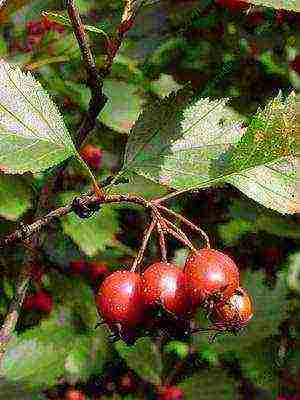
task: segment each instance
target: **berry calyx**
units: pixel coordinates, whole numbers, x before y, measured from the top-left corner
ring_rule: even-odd
[[[106,278],[103,282],[96,297],[96,301],[98,308],[100,314],[108,324],[121,324],[122,327],[129,327],[137,325],[143,319],[144,305],[142,294],[142,282],[139,274],[124,270],[118,270]]]
[[[88,144],[84,146],[80,152],[80,154],[83,159],[89,166],[90,167],[94,169],[99,169],[101,164],[102,156],[102,150],[98,147],[94,145],[90,144]]]
[[[106,263],[104,262],[98,261],[94,261],[96,262],[89,262],[88,265],[88,270],[92,281],[97,281],[97,280],[105,278],[109,273],[109,270]]]
[[[247,325],[253,316],[253,305],[252,300],[250,296],[244,288],[239,287],[231,297],[226,302],[217,304],[214,308],[211,317],[215,327],[219,330],[223,330],[227,331],[236,332],[238,331],[246,325]]]
[[[239,271],[235,263],[230,257],[223,253],[213,249],[206,248],[197,251],[188,256],[185,263],[184,271],[187,277],[188,292],[193,306],[194,307],[201,305],[210,305],[211,302],[225,301],[230,298],[230,297],[239,286]]]
[[[53,301],[51,295],[45,291],[40,291],[31,295],[26,298],[23,304],[23,308],[27,310],[32,310],[41,312],[46,313],[50,313],[53,307]]]
[[[184,396],[183,390],[180,388],[176,386],[166,386],[161,389],[161,393],[162,392],[159,398],[161,400],[183,400]]]
[[[86,398],[85,394],[81,391],[73,389],[68,389],[65,393],[65,400],[85,400]]]
[[[187,283],[186,276],[181,269],[170,263],[158,262],[149,266],[142,275],[143,291],[143,295],[144,301],[147,306],[152,307],[159,305],[162,305],[166,311],[175,315],[178,316],[186,314],[189,309],[189,301],[187,289]]]

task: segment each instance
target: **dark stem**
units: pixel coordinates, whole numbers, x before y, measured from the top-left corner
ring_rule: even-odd
[[[159,204],[158,203],[157,208],[173,216],[189,227],[193,230],[201,234],[206,242],[206,246],[209,248],[211,247],[210,244],[209,238],[205,231],[181,215],[170,209],[166,207]]]
[[[160,222],[157,222],[156,228],[159,236],[159,243],[161,251],[161,258],[163,262],[167,262],[167,253],[165,239],[163,230],[161,225]]]
[[[185,246],[189,247],[191,250],[195,252],[196,250],[192,243],[191,242],[188,238],[183,231],[174,224],[166,219],[162,217],[162,219],[165,225],[164,227],[168,233],[172,234],[175,238],[182,242]]]

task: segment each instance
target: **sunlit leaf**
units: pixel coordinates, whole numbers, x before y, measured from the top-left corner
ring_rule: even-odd
[[[41,86],[30,73],[23,73],[18,67],[14,68],[2,59],[0,65],[0,165],[2,172],[13,173],[23,173],[27,171],[36,172],[41,171],[61,162],[72,155],[76,155],[76,151],[70,136],[66,128],[62,117],[57,108],[48,95]]]
[[[149,104],[141,115],[131,131],[125,154],[124,170],[135,172],[159,183],[178,190],[187,190],[212,186],[224,182],[230,182],[248,195],[265,206],[283,213],[294,213],[300,208],[296,198],[296,171],[295,162],[296,142],[295,138],[299,123],[297,119],[297,97],[292,93],[285,101],[281,94],[269,103],[264,110],[259,110],[246,130],[238,120],[240,118],[226,104],[226,100],[211,100],[207,98],[190,100],[185,89],[159,102]]]
[[[300,5],[298,0],[245,0],[251,4],[248,5],[253,4],[258,6],[271,7],[277,9],[289,10],[293,11],[300,12]]]

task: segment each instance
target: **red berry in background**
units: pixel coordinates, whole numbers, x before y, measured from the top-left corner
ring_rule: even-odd
[[[233,260],[225,254],[217,250],[205,248],[197,251],[188,256],[185,263],[184,271],[187,277],[188,292],[193,306],[196,307],[208,301],[214,300],[217,301],[221,300],[226,301],[232,295],[239,285],[239,271]]]
[[[68,389],[65,393],[65,400],[85,400],[86,398],[85,394],[81,391],[73,389]]]
[[[164,308],[167,311],[178,316],[183,315],[189,310],[189,302],[186,277],[182,270],[176,266],[170,263],[158,262],[149,266],[142,275],[143,289],[143,296],[146,306],[152,307],[161,304]]]
[[[244,288],[239,287],[231,297],[225,302],[219,303],[214,307],[211,318],[215,326],[221,330],[236,331],[240,330],[243,326],[247,325],[253,316],[253,305],[252,300],[250,296]]]
[[[262,12],[253,12],[248,15],[247,16],[247,21],[248,25],[252,26],[256,26],[261,25],[264,21],[264,16]]]
[[[88,264],[88,268],[89,274],[92,280],[93,281],[97,281],[98,279],[102,279],[108,275],[109,274],[109,270],[106,263],[104,262],[98,261],[94,261],[96,262],[89,262]]]
[[[160,400],[182,400],[184,399],[184,395],[183,390],[178,387],[174,386],[169,386],[162,388],[162,392],[160,396],[159,397]]]
[[[233,0],[216,0],[216,3],[228,9],[229,11],[233,12],[247,10],[249,7],[249,3],[243,2],[245,1]]]
[[[24,309],[37,311],[45,313],[50,313],[52,309],[53,305],[53,301],[51,295],[45,291],[40,291],[34,294],[30,295],[24,300],[23,307]]]
[[[290,62],[290,67],[300,75],[300,54],[296,56],[293,61]]]
[[[86,262],[83,260],[75,260],[70,262],[70,273],[75,276],[78,276],[83,274],[84,273],[85,273],[87,266]]]
[[[101,165],[102,155],[102,150],[98,147],[94,145],[90,144],[88,144],[83,147],[80,152],[81,156],[84,160],[91,168],[95,169],[99,169],[100,165]]]
[[[108,324],[120,324],[124,327],[129,327],[137,325],[138,323],[142,321],[144,312],[144,304],[142,294],[142,282],[139,274],[125,270],[118,270],[106,278],[102,284],[96,297],[96,301],[98,308],[100,314]]]

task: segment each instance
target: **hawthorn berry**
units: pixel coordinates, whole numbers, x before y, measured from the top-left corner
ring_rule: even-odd
[[[85,394],[81,391],[74,389],[68,389],[65,393],[65,400],[85,400],[86,398]]]
[[[183,400],[184,396],[183,390],[176,386],[166,386],[161,389],[161,393],[162,392],[159,398],[161,400]]]
[[[220,300],[225,301],[230,298],[230,297],[239,286],[239,271],[233,260],[225,254],[219,251],[212,249],[206,248],[197,251],[188,256],[186,260],[184,269],[187,279],[188,292],[191,300],[192,306],[196,307],[200,305],[209,305],[212,301],[216,302]]]
[[[253,315],[253,307],[252,300],[250,296],[244,288],[239,287],[231,297],[225,302],[220,303],[216,304],[213,310],[211,317],[215,327],[219,330],[234,332],[238,331],[246,325],[251,319]]]
[[[125,270],[117,270],[105,279],[102,284],[96,297],[96,303],[100,314],[108,325],[119,324],[124,328],[135,326],[143,319],[144,305],[142,293],[142,282],[139,274]]]
[[[241,11],[245,10],[249,8],[249,4],[246,2],[238,0],[216,0],[216,3],[228,9],[229,11],[234,12]]]
[[[29,296],[25,299],[23,304],[23,308],[27,310],[32,310],[42,312],[47,314],[51,312],[53,305],[53,301],[51,295],[45,291],[42,290],[38,292]]]
[[[99,169],[100,165],[101,165],[102,155],[102,150],[98,147],[94,145],[90,144],[88,144],[84,146],[80,152],[80,155],[89,166],[94,169]]]
[[[187,283],[186,276],[181,269],[170,263],[158,262],[149,266],[142,275],[143,291],[143,296],[146,306],[153,307],[161,304],[166,311],[180,317],[189,311],[190,306],[187,288]]]
[[[94,262],[89,262],[88,265],[88,270],[92,281],[97,281],[97,280],[105,278],[109,273],[109,272],[106,262],[96,261]]]
[[[86,271],[86,262],[83,260],[73,260],[75,261],[71,261],[70,264],[69,269],[70,267],[70,273],[75,276],[78,276],[82,274]]]

